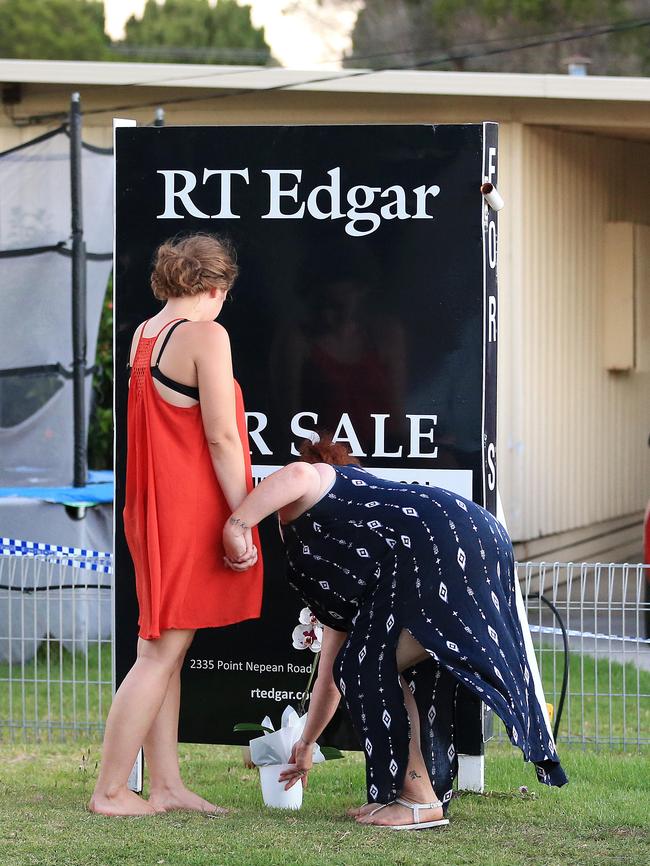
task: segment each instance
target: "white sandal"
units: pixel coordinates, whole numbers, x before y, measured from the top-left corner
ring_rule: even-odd
[[[398,804],[410,808],[413,814],[413,822],[408,824],[398,825],[377,825],[380,826],[386,826],[392,830],[415,830],[432,828],[449,824],[449,819],[445,818],[436,821],[420,822],[420,810],[434,809],[443,806],[439,800],[431,803],[412,803],[399,797],[390,803],[384,804],[371,812],[368,816],[373,816],[379,811],[389,805]]]

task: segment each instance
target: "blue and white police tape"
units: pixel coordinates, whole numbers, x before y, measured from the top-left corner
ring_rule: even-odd
[[[15,539],[6,537],[0,537],[0,555],[7,556],[42,558],[49,562],[58,562],[76,568],[80,568],[102,573],[109,574],[113,573],[113,557],[111,553],[92,550],[87,548],[81,548]]]

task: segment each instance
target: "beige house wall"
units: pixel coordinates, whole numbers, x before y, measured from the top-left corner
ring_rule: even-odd
[[[502,358],[500,483],[513,537],[531,540],[564,532],[567,549],[586,544],[590,557],[624,556],[624,550],[641,550],[639,519],[650,495],[650,373],[642,371],[610,372],[605,367],[603,278],[606,222],[619,221],[650,225],[649,183],[650,146],[646,143],[532,127],[513,132],[519,142],[511,170],[522,172],[518,195],[509,211],[509,220],[519,222],[501,240],[510,244],[502,287]],[[544,542],[527,546],[528,555],[544,552]],[[650,285],[638,285],[647,302]],[[558,539],[547,539],[546,547],[557,547]]]
[[[518,558],[574,559],[623,559],[637,555],[641,548],[641,514],[650,493],[650,372],[610,373],[604,368],[602,287],[604,226],[608,220],[650,224],[648,177],[650,143],[633,140],[641,116],[637,105],[543,100],[439,96],[434,94],[330,93],[307,91],[251,93],[206,99],[200,91],[166,87],[89,87],[82,88],[85,141],[109,147],[113,114],[151,123],[155,104],[165,104],[167,123],[172,125],[298,123],[435,123],[497,121],[500,125],[500,188],[507,205],[499,214],[499,486],[510,532],[516,541]],[[25,85],[21,116],[65,109],[72,86]],[[5,117],[0,123],[0,149],[11,147],[59,124],[13,128]],[[552,127],[569,123],[592,131],[580,134]],[[610,137],[614,126],[630,139]],[[102,110],[117,105],[126,107],[115,112]],[[609,134],[593,133],[600,126]]]

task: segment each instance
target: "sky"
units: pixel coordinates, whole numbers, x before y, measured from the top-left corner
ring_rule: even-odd
[[[314,0],[237,0],[242,5],[251,5],[254,26],[265,26],[266,41],[271,47],[272,53],[281,64],[289,68],[326,70],[340,68],[338,60],[350,46],[350,35],[356,16],[356,10],[352,8],[346,11],[320,5]],[[123,35],[124,24],[132,14],[141,16],[146,0],[104,0],[106,29],[113,40],[120,39]]]

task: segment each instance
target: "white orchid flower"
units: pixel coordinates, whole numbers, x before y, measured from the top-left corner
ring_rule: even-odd
[[[307,606],[300,611],[299,618],[299,623],[305,625],[319,626],[322,627],[322,625],[317,618]]]
[[[295,649],[303,650],[309,648],[314,653],[320,652],[322,642],[323,630],[320,624],[314,625],[310,624],[300,624],[293,629],[292,636],[292,642]]]

